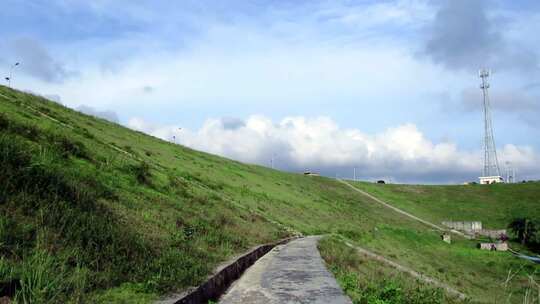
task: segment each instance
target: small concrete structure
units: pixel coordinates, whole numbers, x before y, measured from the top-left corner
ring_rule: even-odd
[[[303,174],[306,176],[320,176],[318,173],[309,171],[305,171]]]
[[[480,184],[488,184],[503,183],[504,181],[504,179],[500,176],[487,176],[483,177],[479,177]]]
[[[503,243],[481,243],[480,242],[479,247],[481,250],[500,251],[507,251],[508,249],[508,244],[505,242],[501,242]]]
[[[441,224],[449,228],[461,231],[470,232],[474,232],[482,230],[482,222],[480,221],[445,221]]]
[[[451,235],[449,234],[444,233],[446,234],[441,235],[442,240],[447,243],[450,244],[451,244]]]
[[[499,240],[507,236],[507,231],[504,229],[483,229],[481,221],[445,221],[441,223],[448,228],[464,232],[474,237],[485,236],[483,237],[488,237],[495,240]]]

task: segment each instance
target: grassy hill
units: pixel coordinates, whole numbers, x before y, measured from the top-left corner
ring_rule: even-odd
[[[520,302],[529,285],[525,276],[538,271],[538,267],[516,259],[508,254],[478,251],[472,241],[458,240],[451,246],[441,242],[438,233],[419,223],[385,208],[334,180],[322,177],[308,177],[237,162],[166,142],[107,121],[79,113],[47,100],[0,86],[0,266],[0,293],[22,303],[104,302],[147,303],[166,293],[198,284],[219,263],[253,246],[295,234],[333,234],[450,284],[478,301],[489,302],[510,296],[510,302]],[[419,216],[434,220],[445,217],[444,204],[435,193],[424,200],[441,207],[435,210],[405,196],[396,203]],[[531,184],[520,202],[523,209],[535,212],[539,203],[540,185]],[[463,195],[463,202],[490,201],[493,195],[480,186]],[[494,211],[464,203],[463,208],[473,217],[483,216]],[[506,289],[499,288],[510,270],[519,272]],[[373,276],[386,276],[386,272],[378,272],[376,267],[370,267]],[[357,184],[369,191],[380,191],[368,184]],[[505,219],[494,216],[490,224],[502,223]],[[393,192],[375,193],[387,199]]]
[[[356,181],[355,186],[404,210],[440,225],[442,221],[482,221],[485,227],[489,229],[504,229],[513,218],[521,217],[540,218],[540,201],[539,194],[540,182],[534,182],[511,184],[497,184],[486,187],[482,185],[462,185],[444,186],[422,185],[397,185],[389,184],[383,185]]]

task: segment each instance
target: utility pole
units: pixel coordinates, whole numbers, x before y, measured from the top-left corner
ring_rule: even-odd
[[[353,181],[356,181],[356,169],[354,166],[353,171]]]
[[[11,83],[13,71],[14,68],[20,65],[20,64],[21,63],[17,62],[11,66],[10,69],[9,77],[4,78],[6,79],[8,83],[8,87],[10,88],[11,87]]]

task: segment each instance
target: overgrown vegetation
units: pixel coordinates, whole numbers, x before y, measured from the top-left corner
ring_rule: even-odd
[[[108,159],[109,166],[104,167],[97,162],[101,157],[90,152],[83,142],[59,133],[53,129],[9,117],[5,113],[0,113],[0,205],[0,297],[7,296],[20,303],[50,303],[85,302],[92,290],[111,288],[125,282],[139,282],[129,287],[133,292],[151,295],[190,285],[196,284],[210,271],[209,263],[214,263],[222,257],[213,255],[207,246],[229,248],[226,252],[231,252],[247,246],[245,239],[230,232],[231,223],[224,221],[221,215],[182,220],[176,219],[175,233],[153,237],[141,234],[128,216],[118,212],[118,204],[124,195],[121,182],[132,178],[144,186],[152,186],[151,166],[146,162],[128,161],[129,172],[119,170],[127,160],[112,164]],[[192,202],[214,205],[217,198],[210,199],[202,192],[185,196]],[[96,297],[97,301],[107,302],[116,295],[113,293]]]

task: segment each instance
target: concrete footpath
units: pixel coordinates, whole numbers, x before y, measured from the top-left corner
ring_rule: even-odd
[[[233,283],[227,292],[220,298],[219,303],[225,304],[242,303],[248,304],[255,303],[302,303],[325,304],[329,303],[340,304],[351,304],[350,299],[344,294],[333,276],[326,268],[317,248],[317,243],[320,237],[308,237],[294,240],[284,245],[277,246],[248,269],[239,280]]]

